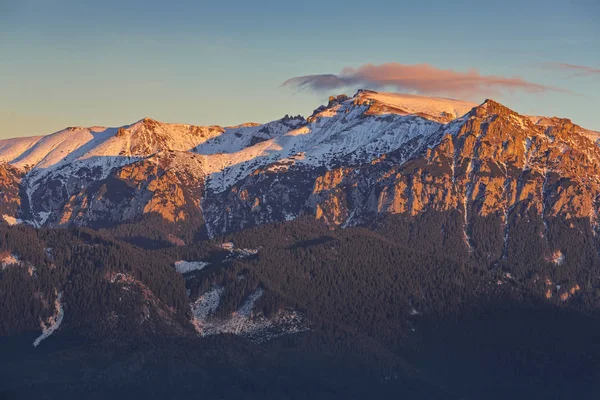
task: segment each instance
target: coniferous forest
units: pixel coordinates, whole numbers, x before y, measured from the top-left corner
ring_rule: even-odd
[[[259,398],[329,398],[334,395],[350,398],[385,397],[402,393],[408,398],[524,398],[554,396],[593,398],[598,392],[600,315],[600,277],[594,235],[584,221],[578,226],[558,220],[549,223],[549,240],[569,252],[563,263],[554,262],[545,241],[530,232],[535,221],[517,220],[509,242],[504,245],[495,219],[477,219],[472,225],[473,249],[469,252],[460,235],[460,214],[426,213],[416,219],[391,215],[363,228],[333,229],[307,216],[292,222],[271,224],[184,246],[158,246],[111,229],[38,229],[22,226],[0,226],[0,252],[4,260],[0,274],[0,300],[3,305],[0,326],[2,352],[0,398],[29,398],[56,393],[48,398],[76,398],[96,392],[98,398],[122,398],[141,393],[148,398],[193,395],[200,385],[208,398],[247,398],[248,388]],[[271,321],[284,310],[299,312],[304,322],[301,330],[264,341],[230,331],[201,338],[193,324],[193,303],[216,287],[222,290],[221,300],[211,314],[222,321],[236,314],[257,289],[264,294],[253,304],[252,317]],[[32,342],[42,331],[40,323],[52,318],[58,296],[65,314],[59,329],[34,348]],[[206,268],[181,273],[173,266],[180,260],[205,262]]]

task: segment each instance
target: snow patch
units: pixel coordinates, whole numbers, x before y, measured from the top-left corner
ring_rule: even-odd
[[[236,314],[243,317],[248,318],[250,317],[256,301],[261,298],[264,294],[264,290],[262,288],[258,288],[257,290],[253,292],[238,310]]]
[[[54,304],[55,311],[53,315],[46,321],[40,321],[40,325],[42,329],[42,334],[33,342],[33,346],[36,347],[45,339],[47,338],[59,328],[64,316],[64,310],[63,305],[61,302],[63,294],[62,292],[58,293]]]
[[[195,320],[201,323],[205,323],[210,315],[215,312],[219,305],[221,296],[224,292],[224,288],[220,286],[217,286],[212,289],[201,296],[194,302],[191,304],[191,308],[194,319]]]
[[[208,336],[227,333],[243,336],[255,342],[262,343],[283,335],[301,332],[308,330],[301,314],[293,310],[280,310],[276,315],[269,319],[262,315],[254,315],[253,311],[256,301],[264,295],[264,290],[259,288],[252,292],[237,311],[227,318],[210,318],[217,308],[224,290],[222,287],[216,287],[203,295],[192,304],[193,323],[198,333],[202,336]]]
[[[43,226],[51,215],[52,213],[48,211],[40,211],[36,220],[38,227],[41,226]]]
[[[203,269],[211,263],[200,261],[186,261],[182,260],[174,263],[176,271],[182,274],[188,273],[194,271],[199,271]]]
[[[461,116],[467,113],[473,108],[477,106],[477,104],[459,100],[436,97],[431,97],[407,94],[366,91],[360,92],[357,96],[359,100],[373,100],[388,106],[396,108],[404,111],[408,114],[423,114],[434,117],[449,117],[453,119]]]

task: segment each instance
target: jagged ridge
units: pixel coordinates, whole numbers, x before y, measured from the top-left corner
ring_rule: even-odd
[[[520,115],[489,99],[480,106],[455,100],[361,91],[352,98],[342,95],[330,98],[328,105],[320,107],[308,118],[288,117],[262,125],[250,124],[229,128],[166,124],[147,118],[121,128],[71,128],[43,137],[0,141],[0,160],[5,162],[2,184],[6,198],[2,212],[12,221],[24,219],[35,225],[64,226],[71,224],[93,226],[103,220],[115,224],[148,214],[159,215],[165,222],[178,223],[194,220],[195,226],[204,225],[208,235],[221,234],[269,222],[289,220],[308,213],[333,225],[347,226],[365,224],[378,214],[401,214],[416,215],[428,210],[462,212],[466,245],[470,247],[470,216],[500,215],[505,226],[503,235],[509,235],[509,214],[517,208],[533,209],[543,217],[559,215],[590,218],[594,225],[597,213],[595,202],[598,191],[598,148],[587,137],[586,131],[565,119],[537,119]]]

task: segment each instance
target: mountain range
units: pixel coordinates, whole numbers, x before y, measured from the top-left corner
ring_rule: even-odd
[[[40,227],[109,226],[157,215],[167,223],[190,225],[199,238],[207,238],[270,222],[292,220],[307,212],[332,225],[346,226],[361,225],[382,214],[417,214],[427,210],[457,210],[464,214],[465,236],[468,245],[470,215],[500,214],[508,234],[508,212],[515,207],[534,207],[543,218],[561,213],[572,216],[596,218],[598,148],[594,144],[600,133],[581,128],[565,119],[523,116],[489,99],[480,105],[462,101],[360,90],[352,99],[344,95],[332,97],[309,117],[286,117],[263,125],[250,123],[234,127],[200,126],[163,123],[147,118],[121,128],[73,127],[45,136],[0,140],[1,184],[3,199],[0,212],[8,223],[21,222]],[[190,240],[181,233],[177,239]]]
[[[93,390],[122,395],[124,389],[156,398],[191,394],[190,380],[201,378],[208,397],[238,398],[250,385],[265,395],[329,398],[332,393],[346,398],[387,397],[404,393],[408,398],[533,398],[556,395],[596,398],[599,374],[596,337],[600,332],[600,133],[579,126],[564,118],[522,115],[491,99],[479,105],[458,100],[360,90],[354,96],[334,95],[308,117],[289,116],[264,124],[250,123],[229,127],[163,123],[149,118],[121,127],[71,127],[49,135],[0,140],[0,307],[0,345],[8,360],[0,365],[0,396],[57,394],[77,399]],[[223,376],[235,377],[236,383],[224,382]],[[70,383],[57,392],[56,382]]]

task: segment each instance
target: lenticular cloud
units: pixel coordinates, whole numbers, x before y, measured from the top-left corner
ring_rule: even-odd
[[[465,98],[473,98],[497,95],[503,92],[513,92],[520,91],[530,93],[540,93],[549,91],[568,92],[567,90],[530,82],[518,77],[507,77],[495,75],[482,75],[475,68],[465,72],[455,71],[451,69],[440,69],[428,64],[407,65],[398,63],[387,63],[379,65],[367,64],[354,68],[344,68],[340,74],[323,74],[295,77],[287,80],[281,85],[311,90],[322,91],[345,87],[360,86],[375,88],[391,87],[398,91],[411,92],[427,95],[440,95]]]

